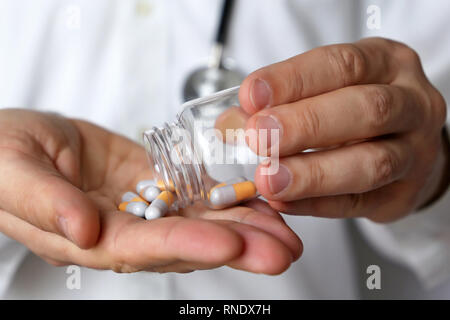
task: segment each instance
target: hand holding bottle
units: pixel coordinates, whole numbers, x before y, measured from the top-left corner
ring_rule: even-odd
[[[448,146],[444,143],[442,129],[446,119],[446,105],[442,96],[433,86],[424,74],[419,57],[412,49],[401,43],[379,38],[369,38],[350,44],[333,45],[315,49],[282,62],[261,69],[248,76],[241,86],[240,99],[243,108],[252,116],[248,122],[248,129],[276,129],[281,132],[279,143],[268,148],[277,147],[281,156],[279,172],[273,175],[261,175],[259,166],[255,179],[258,189],[276,210],[294,214],[337,218],[366,217],[374,221],[385,222],[400,218],[422,207],[437,198],[448,187],[447,174],[450,170]],[[319,149],[319,152],[303,153],[307,149]]]

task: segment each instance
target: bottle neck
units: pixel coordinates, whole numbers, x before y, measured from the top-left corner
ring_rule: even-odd
[[[151,168],[154,172],[157,179],[163,181],[167,190],[173,190],[177,197],[177,203],[179,207],[183,208],[192,204],[196,201],[206,198],[206,189],[202,178],[204,175],[204,168],[202,163],[196,153],[190,133],[180,121],[176,121],[170,124],[166,124],[162,127],[155,127],[144,134],[144,138]]]

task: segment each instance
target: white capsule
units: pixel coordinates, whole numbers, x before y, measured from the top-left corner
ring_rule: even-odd
[[[236,201],[236,195],[232,185],[224,185],[226,186],[221,186],[213,188],[211,191],[209,199],[215,208],[221,208],[234,204]]]
[[[223,208],[231,206],[244,201],[248,200],[257,196],[257,191],[255,186],[252,181],[245,181],[223,186],[217,186],[211,189],[210,195],[209,199],[214,208]]]
[[[139,195],[133,192],[127,192],[123,194],[122,198],[122,202],[129,202],[136,198],[139,198]]]
[[[168,208],[166,203],[162,200],[156,199],[151,204],[145,211],[145,219],[150,220],[162,217],[165,215],[169,208]]]
[[[141,218],[145,216],[146,210],[148,207],[148,205],[144,202],[131,202],[126,205],[125,211],[130,213]]]
[[[156,186],[156,181],[154,180],[141,180],[136,186],[136,190],[139,195],[143,189],[149,186]]]
[[[142,190],[140,194],[142,198],[149,202],[151,202],[155,200],[161,192],[161,191],[158,187],[152,186],[148,186],[143,189]]]
[[[145,211],[145,219],[147,220],[151,220],[161,218],[163,215],[163,213],[159,208],[155,207],[151,207],[149,206]]]

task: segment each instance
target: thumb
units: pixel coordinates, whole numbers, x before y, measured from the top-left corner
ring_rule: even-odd
[[[15,156],[11,158],[7,156],[6,152],[2,152],[0,164],[0,208],[45,231],[56,233],[68,239],[81,248],[86,249],[95,245],[98,239],[100,228],[99,213],[96,207],[86,194],[69,182],[52,167],[29,158],[25,159]]]

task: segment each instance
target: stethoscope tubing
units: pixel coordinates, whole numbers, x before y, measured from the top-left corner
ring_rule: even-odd
[[[221,14],[217,31],[210,58],[209,65],[210,68],[223,68],[223,51],[226,45],[229,27],[231,22],[233,6],[234,6],[235,0],[224,0],[222,6]]]

